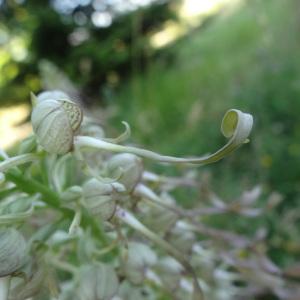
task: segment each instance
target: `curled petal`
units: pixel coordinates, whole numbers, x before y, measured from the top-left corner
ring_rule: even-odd
[[[115,138],[104,138],[103,140],[107,141],[108,142],[115,143],[117,144],[122,142],[126,140],[130,137],[131,133],[131,129],[129,124],[127,122],[123,121],[122,120],[122,124],[125,126],[125,130],[122,134]]]

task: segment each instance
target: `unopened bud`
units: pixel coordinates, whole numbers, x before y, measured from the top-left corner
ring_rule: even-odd
[[[126,187],[127,192],[131,192],[141,179],[142,174],[143,170],[143,166],[141,158],[133,154],[125,153],[121,153],[123,154],[118,154],[111,157],[107,164],[107,170],[110,176],[110,177],[114,178],[121,173],[121,177],[117,180]]]
[[[110,265],[102,264],[103,263],[95,265],[87,265],[82,267],[80,271],[80,275],[78,288],[77,293],[79,300],[110,300],[117,294],[119,284],[118,279],[114,270]]]
[[[82,121],[82,111],[78,105],[70,100],[64,93],[57,91],[49,92],[43,93],[37,97],[37,101],[36,105],[33,109],[31,116],[31,119],[33,130],[37,137],[38,142],[47,152],[55,154],[64,154],[72,150],[74,135],[77,129],[79,128]]]
[[[128,245],[128,251],[123,251],[122,258],[124,271],[126,276],[129,281],[135,284],[141,284],[145,278],[147,268],[152,266],[157,262],[157,257],[154,251],[148,246],[144,244],[137,242],[129,242]]]
[[[110,183],[104,183],[94,178],[87,181],[83,186],[83,202],[84,206],[88,209],[91,214],[100,216],[103,220],[107,220],[111,218],[115,211],[116,206],[116,202],[121,195],[125,190],[124,186],[118,182]]]
[[[21,269],[27,261],[27,249],[25,240],[23,236],[16,229],[12,228],[1,228],[0,231],[0,277],[3,277],[11,275],[15,273]]]

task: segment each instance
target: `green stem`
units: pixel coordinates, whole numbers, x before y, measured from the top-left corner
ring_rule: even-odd
[[[59,208],[60,204],[60,199],[58,195],[53,191],[49,189],[44,185],[37,181],[31,178],[25,177],[20,171],[16,170],[9,170],[6,174],[6,178],[10,181],[14,183],[20,190],[29,194],[34,194],[38,193],[42,194],[43,198],[43,201],[47,203],[50,206],[55,208]]]
[[[11,276],[7,276],[3,277],[0,277],[0,300],[7,300],[8,298],[9,290],[10,286]]]
[[[6,176],[7,179],[15,184],[20,190],[29,194],[33,194],[40,193],[43,197],[43,201],[48,204],[52,208],[57,210],[63,214],[65,218],[72,219],[73,215],[73,211],[70,209],[61,206],[61,201],[59,195],[50,189],[46,186],[35,180],[31,178],[24,177],[24,176],[20,171],[11,169],[12,170],[7,171]],[[106,240],[104,235],[101,229],[95,220],[88,215],[87,213],[83,212],[82,218],[82,222],[81,222],[83,226],[90,226],[97,237],[106,244]]]
[[[43,197],[43,201],[48,204],[52,208],[57,210],[63,214],[64,218],[71,219],[73,215],[72,210],[65,208],[61,207],[61,200],[58,194],[53,191],[46,186],[39,182],[31,178],[25,176],[19,169],[15,168],[7,170],[6,175],[6,179],[12,182],[16,185],[16,192],[18,189],[24,192],[33,195],[40,193]],[[105,236],[97,222],[87,214],[83,212],[82,221],[82,225],[91,227],[95,235],[105,244],[107,243]],[[0,148],[0,155],[4,160],[0,165],[7,167],[7,161],[11,162],[13,158],[9,158],[6,152]],[[35,156],[37,158],[40,156],[32,154],[25,154],[27,158]]]
[[[194,299],[200,300],[204,299],[202,290],[199,284],[197,276],[193,268],[180,252],[170,244],[165,241],[158,236],[146,227],[129,212],[119,207],[118,207],[116,211],[115,216],[128,225],[134,229],[142,234],[150,240],[162,248],[168,253],[175,258],[178,262],[182,264],[186,270],[192,277],[194,281]]]

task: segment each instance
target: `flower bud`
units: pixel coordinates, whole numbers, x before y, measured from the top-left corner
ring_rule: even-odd
[[[142,209],[143,223],[149,228],[153,231],[162,236],[166,234],[170,229],[174,227],[174,225],[178,219],[178,214],[170,210],[169,210],[162,206],[156,205],[151,206],[141,203],[140,206],[144,206],[140,209]],[[165,193],[159,196],[162,202],[170,205],[174,205],[174,200],[167,194]],[[136,191],[142,186],[138,186],[135,191]],[[155,194],[150,190],[154,196]]]
[[[121,171],[121,175],[118,181],[123,184],[126,188],[127,192],[131,192],[140,180],[142,175],[143,170],[142,159],[137,156],[133,154],[125,153],[121,153],[123,154],[118,154],[111,157],[107,164],[107,170],[110,177],[115,178]]]
[[[116,206],[116,202],[120,196],[120,194],[126,190],[122,184],[116,182],[110,183],[104,183],[94,178],[87,181],[83,186],[83,205],[89,210],[91,214],[100,216],[103,220],[107,220],[111,218],[115,211]]]
[[[0,208],[0,224],[9,226],[10,225],[18,224],[18,223],[22,222],[31,216],[34,210],[34,206],[32,204],[33,199],[29,197],[25,196],[19,196],[18,198],[13,201],[7,203],[1,207]]]
[[[121,297],[115,300],[126,300],[124,299],[129,300],[127,299],[134,300],[141,300],[158,299],[154,296],[156,295],[154,291],[150,286],[145,284],[140,286],[135,285],[126,280],[124,280],[120,285],[118,295]]]
[[[23,236],[14,228],[1,228],[0,231],[0,277],[8,276],[18,271],[23,267],[27,260],[27,254],[26,243]]]
[[[56,91],[57,92],[47,92],[38,96],[36,105],[33,109],[31,116],[31,120],[34,133],[36,134],[38,143],[49,153],[60,154],[64,154],[72,150],[74,134],[79,127],[82,121],[82,111],[79,106],[70,100],[64,93]]]
[[[168,256],[161,259],[158,262],[155,269],[160,276],[161,279],[165,287],[170,290],[174,290],[178,288],[180,280],[182,277],[183,268],[182,267],[173,257]]]
[[[20,282],[16,284],[12,290],[10,291],[9,300],[16,300],[33,299],[32,297],[36,295],[44,288],[43,284],[46,276],[46,269],[44,268],[34,268],[31,273],[26,280]]]
[[[196,241],[196,237],[194,233],[178,226],[178,221],[175,226],[173,228],[168,237],[168,241],[181,252],[186,254],[191,252],[193,245]]]
[[[103,263],[95,265],[86,265],[81,268],[80,273],[79,284],[77,292],[78,298],[80,300],[111,300],[118,290],[118,279],[114,270],[110,265],[102,264]]]
[[[126,276],[129,281],[135,284],[141,284],[144,280],[147,267],[150,267],[156,263],[157,257],[154,251],[148,246],[144,244],[137,242],[128,242],[128,251],[123,251],[122,260],[123,258],[123,265],[124,271]]]
[[[173,227],[176,222],[178,218],[178,215],[177,215],[173,212],[166,209],[162,207],[158,207],[152,206],[154,207],[149,207],[147,210],[143,211],[143,223],[149,228],[153,231],[161,235],[165,234],[167,232]]]

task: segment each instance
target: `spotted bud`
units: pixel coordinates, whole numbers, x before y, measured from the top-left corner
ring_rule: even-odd
[[[107,220],[112,217],[115,211],[116,206],[116,202],[120,196],[120,193],[124,193],[125,189],[123,185],[117,182],[109,183],[104,183],[94,178],[87,181],[83,186],[83,204],[88,210],[91,214],[100,216],[103,220]]]
[[[79,300],[109,300],[113,298],[117,293],[119,284],[118,279],[114,270],[110,265],[102,264],[103,263],[95,265],[86,265],[80,268],[80,276],[79,280],[77,296]]]
[[[128,242],[128,250],[124,250],[122,254],[122,263],[125,275],[127,279],[131,282],[135,284],[141,284],[145,278],[146,273],[147,269],[155,264],[157,260],[157,257],[154,251],[148,246],[144,244],[137,242]]]
[[[170,290],[174,290],[178,288],[180,280],[182,277],[183,268],[182,267],[173,257],[167,256],[169,257],[164,257],[159,260],[155,268],[156,272],[159,274],[164,286]]]
[[[80,126],[82,121],[82,111],[78,105],[68,98],[68,96],[61,92],[56,91],[54,92],[46,92],[39,95],[36,100],[36,104],[32,111],[31,118],[34,133],[36,134],[38,143],[49,153],[60,154],[64,154],[72,150],[74,135],[77,130]]]
[[[114,178],[120,174],[118,181],[124,185],[127,191],[127,192],[131,192],[141,179],[142,174],[143,170],[143,166],[141,158],[133,154],[125,153],[121,153],[123,154],[118,154],[111,157],[107,164],[107,170],[110,177]]]
[[[10,276],[20,270],[24,265],[27,261],[27,250],[26,243],[23,236],[16,229],[12,228],[1,228],[0,231],[0,277]]]

